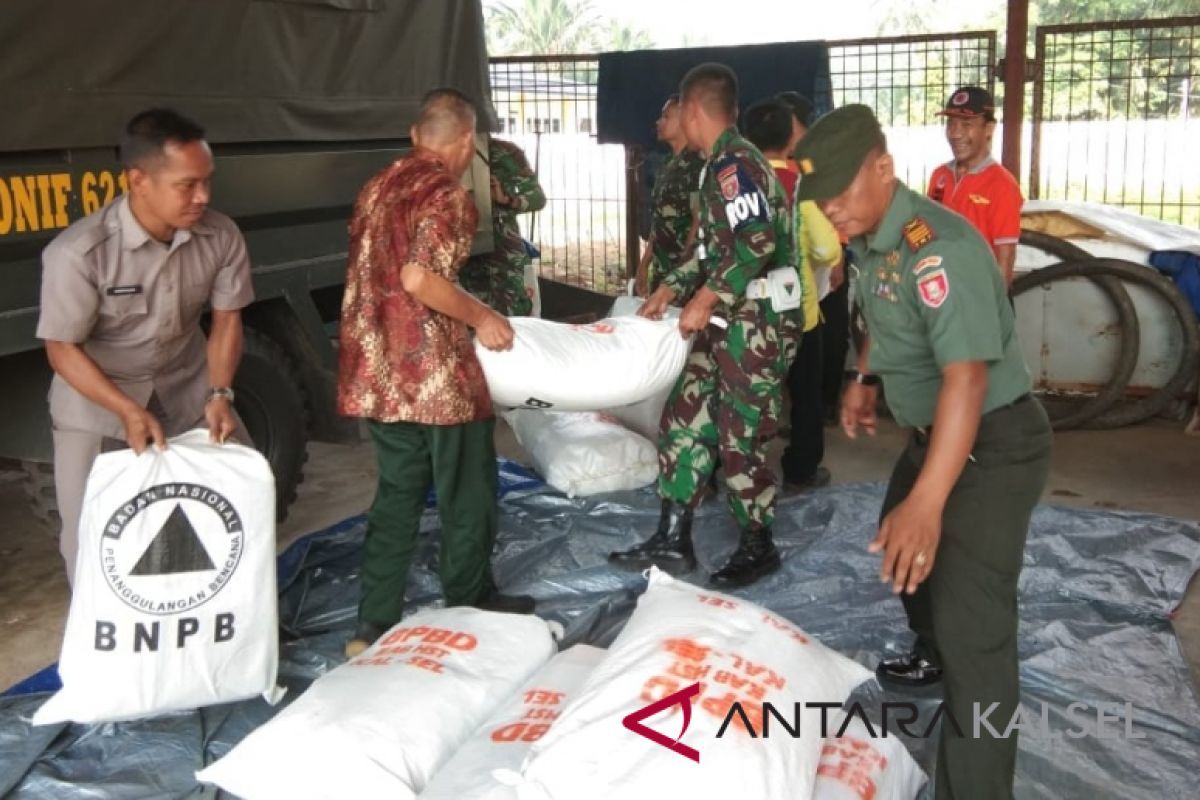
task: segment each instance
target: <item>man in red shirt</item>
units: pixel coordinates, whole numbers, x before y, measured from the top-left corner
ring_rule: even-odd
[[[507,320],[462,290],[454,281],[469,253],[479,214],[460,181],[474,155],[475,108],[455,90],[436,90],[427,97],[412,132],[413,150],[370,179],[358,195],[350,227],[350,251],[340,327],[338,410],[343,415],[364,418],[377,452],[379,483],[367,522],[358,628],[345,650],[348,657],[357,655],[401,619],[408,573],[429,486],[436,487],[442,527],[441,575],[446,605],[473,605],[511,611],[532,611],[532,599],[499,596],[492,581],[490,559],[497,526],[493,406],[468,328],[491,350],[511,348],[513,333]]]
[[[1009,171],[990,156],[991,144],[996,123],[993,98],[986,89],[967,85],[955,91],[940,114],[946,117],[946,135],[954,157],[952,161],[938,167],[930,178],[928,196],[967,218],[991,246],[1007,285],[1011,286],[1017,245],[1020,234],[1020,214],[1023,200],[1018,183]]]

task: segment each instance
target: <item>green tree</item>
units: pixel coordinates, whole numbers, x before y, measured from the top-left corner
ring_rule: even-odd
[[[610,51],[630,51],[650,49],[654,47],[654,41],[647,31],[630,24],[611,19],[604,33],[604,49]]]
[[[624,21],[602,18],[591,0],[522,0],[518,2],[491,0],[485,4],[488,47],[490,55],[564,55],[604,51],[624,51],[646,49],[654,47],[654,41],[646,30]]]
[[[1031,10],[1031,37],[1035,26],[1113,21],[1144,20],[1146,26],[1126,31],[1091,31],[1050,33],[1046,38],[1043,112],[1046,119],[1066,120],[1176,117],[1197,99],[1196,76],[1200,74],[1200,47],[1187,26],[1168,29],[1151,24],[1155,19],[1200,14],[1200,0],[1038,0]]]
[[[1031,0],[1030,17],[1041,24],[1055,24],[1164,18],[1164,17],[1200,14],[1200,0]]]
[[[489,52],[493,55],[561,55],[594,51],[597,45],[595,30],[597,15],[591,0],[523,0],[523,2],[491,2],[487,6],[486,25]]]

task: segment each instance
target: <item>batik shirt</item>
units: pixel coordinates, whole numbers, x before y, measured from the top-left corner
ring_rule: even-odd
[[[350,247],[340,329],[338,413],[385,422],[403,421],[435,425],[459,424],[491,418],[493,405],[466,325],[423,305],[402,287],[401,270],[410,263],[452,282],[469,253],[479,216],[465,189],[440,160],[425,150],[398,160],[371,179],[359,193],[350,225]]]

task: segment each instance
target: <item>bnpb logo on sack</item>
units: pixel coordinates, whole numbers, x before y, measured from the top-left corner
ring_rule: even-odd
[[[160,484],[144,490],[115,510],[103,528],[99,552],[101,573],[113,594],[142,618],[123,630],[112,620],[96,620],[95,650],[102,651],[125,650],[155,652],[164,647],[181,648],[199,634],[217,643],[233,639],[235,622],[233,613],[215,613],[209,618],[198,611],[227,585],[240,564],[244,542],[242,518],[231,502],[219,492],[201,485],[181,482]]]

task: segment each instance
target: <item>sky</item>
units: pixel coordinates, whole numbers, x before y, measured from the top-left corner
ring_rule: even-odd
[[[693,44],[725,45],[779,41],[873,37],[890,33],[879,30],[880,18],[899,5],[931,12],[935,4],[929,0],[909,0],[899,3],[895,0],[592,0],[600,15],[643,28],[649,32],[659,48]],[[1004,0],[944,0],[937,3],[937,19],[925,20],[929,30],[941,32],[992,28],[994,20],[1004,6]]]

